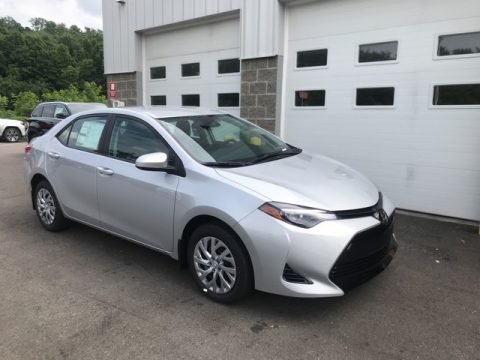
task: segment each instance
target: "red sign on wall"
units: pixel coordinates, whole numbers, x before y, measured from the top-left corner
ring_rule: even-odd
[[[113,81],[108,83],[108,97],[109,99],[116,98],[116,83]]]

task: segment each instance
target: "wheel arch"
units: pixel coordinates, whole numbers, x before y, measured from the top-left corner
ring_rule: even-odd
[[[223,228],[231,233],[237,240],[239,244],[243,249],[247,255],[250,268],[252,273],[252,277],[253,285],[255,285],[254,267],[253,266],[251,256],[246,245],[237,232],[229,225],[225,222],[218,218],[214,216],[208,215],[199,215],[194,217],[187,223],[182,232],[182,235],[178,242],[178,260],[182,268],[186,268],[188,266],[187,257],[188,242],[192,233],[199,227],[205,224],[215,224]]]
[[[46,177],[41,174],[37,173],[32,178],[30,182],[31,186],[31,198],[33,210],[36,210],[36,203],[34,197],[35,190],[37,186],[41,181],[45,181],[49,183],[49,182]]]

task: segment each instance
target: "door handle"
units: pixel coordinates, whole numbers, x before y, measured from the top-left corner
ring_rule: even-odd
[[[102,167],[97,167],[97,170],[99,174],[104,175],[110,176],[114,174],[114,171],[108,168]]]
[[[61,157],[60,156],[58,153],[54,152],[48,152],[48,156],[53,159],[57,159]]]

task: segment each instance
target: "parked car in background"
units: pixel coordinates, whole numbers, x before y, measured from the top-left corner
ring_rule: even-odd
[[[24,123],[22,121],[9,119],[0,119],[0,135],[5,141],[10,142],[16,142],[26,135],[26,131]]]
[[[27,122],[27,139],[29,143],[32,138],[42,135],[59,122],[71,115],[82,111],[100,108],[106,108],[106,105],[101,103],[86,103],[64,102],[45,102],[36,106]]]
[[[279,138],[249,122],[218,111],[198,109],[125,108],[90,111],[71,117],[25,147],[25,166],[33,207],[41,224],[49,231],[58,231],[74,220],[162,252],[189,265],[192,275],[201,290],[213,300],[227,303],[241,299],[253,289],[294,297],[317,297],[340,296],[348,289],[369,279],[383,270],[394,256],[397,246],[393,231],[394,221],[394,205],[370,180],[347,166],[324,156],[313,154],[288,144]]]

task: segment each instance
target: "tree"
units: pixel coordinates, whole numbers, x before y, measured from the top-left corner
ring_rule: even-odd
[[[31,19],[32,28],[23,27],[11,17],[2,17],[0,21],[0,96],[8,97],[7,110],[14,110],[17,98],[21,93],[30,92],[35,94],[39,98],[56,95],[64,97],[75,98],[88,96],[94,98],[92,90],[97,88],[84,84],[93,82],[101,90],[98,94],[99,98],[103,99],[102,91],[106,86],[106,80],[103,71],[103,44],[102,31],[90,29],[82,30],[75,26],[68,28],[63,24],[59,24],[40,18]],[[71,89],[76,89],[77,94]]]
[[[35,93],[28,91],[22,92],[15,97],[14,108],[16,115],[28,117],[31,113],[34,107],[39,103],[39,99]]]

